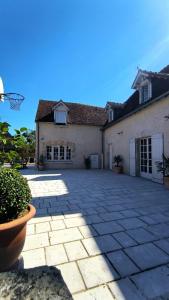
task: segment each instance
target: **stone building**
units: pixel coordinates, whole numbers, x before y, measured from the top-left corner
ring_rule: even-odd
[[[100,158],[98,166],[111,169],[113,164],[113,156],[120,154],[123,158],[124,172],[133,176],[141,176],[157,182],[163,182],[162,174],[157,172],[156,162],[162,160],[162,153],[169,157],[169,120],[165,117],[169,115],[169,65],[159,72],[152,72],[139,69],[132,86],[135,91],[124,103],[107,102],[106,107],[103,108],[61,101],[50,101],[40,100],[39,103],[36,117],[37,133],[37,159],[42,152],[45,157],[45,162],[46,168],[84,168],[84,158],[90,155],[96,155]]]

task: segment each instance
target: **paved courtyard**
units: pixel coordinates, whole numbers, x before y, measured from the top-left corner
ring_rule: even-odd
[[[28,179],[33,198],[33,203],[37,210],[37,214],[28,224],[26,242],[22,253],[24,260],[24,267],[29,268],[44,265],[55,266],[60,269],[64,279],[75,300],[94,300],[125,299],[129,300],[142,299],[169,299],[169,191],[161,185],[139,178],[134,178],[124,175],[117,175],[105,170],[64,170],[39,172],[34,170],[24,170],[24,174]]]

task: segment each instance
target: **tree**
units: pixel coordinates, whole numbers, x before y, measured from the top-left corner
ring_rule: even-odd
[[[24,168],[27,164],[30,157],[34,157],[35,153],[35,131],[31,130],[26,129],[28,128],[23,127],[18,130],[19,129],[15,129],[16,134],[14,136],[13,144],[14,144],[16,152],[18,153],[21,159],[21,163]]]
[[[11,143],[11,139],[9,138],[10,134],[9,133],[9,129],[10,125],[6,122],[0,122],[0,165],[3,165],[7,158],[5,150],[5,147]]]

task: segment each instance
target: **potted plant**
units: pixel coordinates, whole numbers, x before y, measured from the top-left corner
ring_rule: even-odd
[[[114,155],[114,161],[113,170],[114,172],[119,174],[122,173],[123,173],[123,165],[122,167],[121,163],[123,160],[121,156],[120,155],[116,155],[115,157]]]
[[[161,163],[160,161],[156,162],[157,170],[157,171],[162,173],[163,174],[164,184],[168,189],[169,187],[169,157],[166,157],[163,153],[163,160]]]
[[[8,168],[1,168],[0,171],[0,271],[4,271],[10,269],[14,265],[18,258],[23,248],[25,240],[26,232],[26,225],[29,220],[34,216],[36,211],[34,207],[29,204],[32,198],[30,189],[27,182],[27,179],[22,176],[17,170]]]
[[[40,171],[44,170],[44,157],[42,153],[39,158],[38,167],[38,168]]]
[[[90,169],[91,167],[91,162],[90,157],[85,157],[84,160],[85,165],[86,169]]]

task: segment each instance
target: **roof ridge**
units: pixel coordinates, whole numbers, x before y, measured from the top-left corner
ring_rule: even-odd
[[[51,102],[49,103],[53,102],[54,104],[57,103],[62,100],[62,101],[63,103],[68,104],[79,105],[83,106],[96,108],[103,109],[104,109],[104,107],[98,106],[87,104],[85,104],[77,102],[71,102],[65,101],[61,99],[59,100],[50,100],[40,99],[39,102]]]

